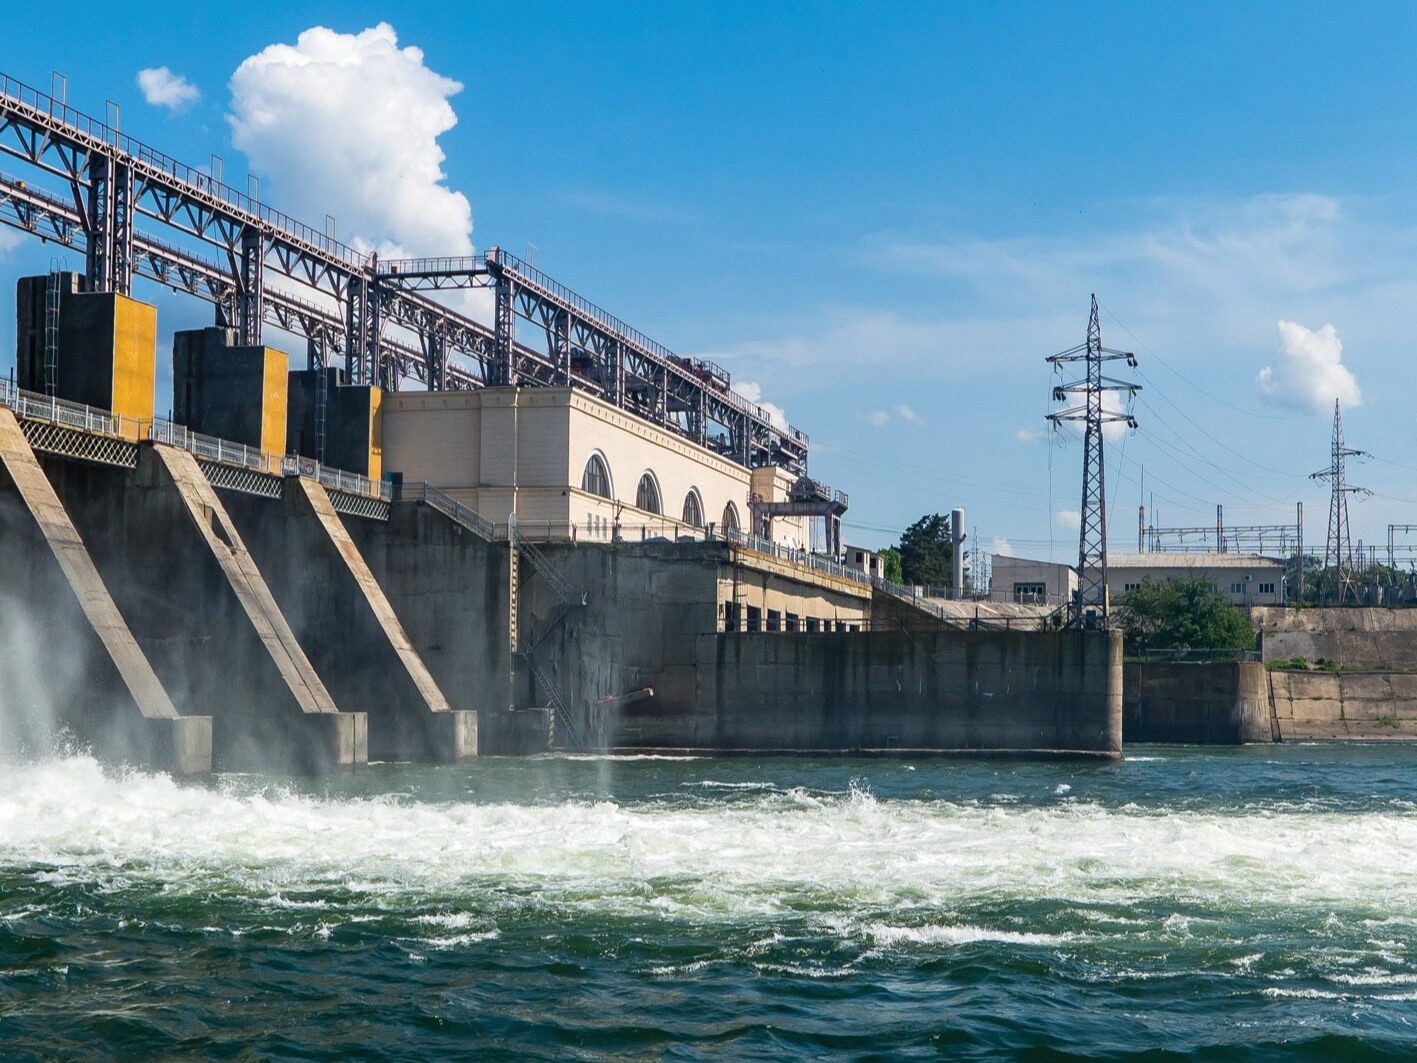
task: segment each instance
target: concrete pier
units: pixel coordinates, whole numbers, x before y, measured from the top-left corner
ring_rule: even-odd
[[[133,634],[176,704],[206,708],[213,716],[213,761],[217,768],[315,772],[350,766],[367,761],[367,719],[360,713],[341,713],[303,650],[222,503],[190,454],[175,448],[144,443],[136,471],[55,459],[46,469]]]
[[[308,477],[290,476],[284,482],[281,500],[231,493],[224,500],[291,627],[338,705],[368,712],[370,756],[380,760],[410,760],[452,763],[469,761],[477,756],[477,712],[454,709],[412,643],[398,616],[320,483]]]
[[[6,628],[30,639],[28,667],[41,676],[83,676],[83,690],[50,689],[47,721],[35,717],[35,705],[29,705],[31,731],[62,725],[102,754],[184,774],[208,772],[212,765],[211,717],[180,715],[124,621],[79,535],[9,409],[0,407],[0,534],[7,548],[0,552],[4,573]],[[18,698],[23,684],[7,683],[9,696]],[[33,732],[23,737],[36,741],[44,736]]]
[[[482,754],[522,751],[524,723],[510,714],[512,657],[507,633],[508,553],[506,543],[492,543],[427,504],[407,501],[393,503],[388,522],[349,518],[342,522],[416,655],[451,705],[476,708],[477,747]]]
[[[1274,740],[1268,676],[1262,663],[1254,661],[1165,662],[1131,660],[1124,665],[1124,739],[1128,742],[1159,742],[1227,745],[1267,742]]]

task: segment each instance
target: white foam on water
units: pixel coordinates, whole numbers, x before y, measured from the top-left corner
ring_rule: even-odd
[[[422,802],[405,798],[326,798],[291,792],[179,784],[165,775],[107,773],[91,758],[71,757],[9,768],[0,803],[0,865],[55,883],[87,883],[102,891],[148,885],[198,895],[229,892],[278,907],[318,907],[332,889],[393,910],[433,903],[480,913],[477,930],[501,921],[488,908],[535,905],[700,922],[770,919],[823,912],[900,936],[1019,933],[1019,943],[1048,940],[1055,927],[913,928],[884,914],[918,911],[924,920],[974,904],[1033,900],[1134,911],[1137,904],[1268,911],[1313,933],[1338,932],[1326,918],[1338,909],[1349,924],[1411,915],[1417,904],[1417,816],[1401,813],[1162,811],[1075,801],[1039,806],[879,800],[860,787],[839,795],[801,790],[763,792],[725,803],[570,801],[554,804]],[[1208,924],[1192,913],[1143,932],[1183,938]]]
[[[865,933],[881,945],[912,944],[939,945],[958,945],[979,942],[996,942],[1026,945],[1058,945],[1078,939],[1079,935],[1067,934],[1063,935],[1008,931],[968,925],[895,926],[877,923],[864,927]]]

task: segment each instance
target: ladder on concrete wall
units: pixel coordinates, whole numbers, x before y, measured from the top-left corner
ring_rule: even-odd
[[[61,285],[61,274],[56,270],[51,270],[47,278],[45,306],[44,385],[46,395],[52,397],[57,396],[57,383]]]
[[[509,619],[513,657],[523,659],[540,689],[544,690],[551,703],[552,712],[548,716],[548,748],[580,749],[583,741],[568,705],[558,686],[534,658],[535,651],[566,619],[573,610],[587,606],[587,595],[576,588],[537,546],[521,535],[513,513],[508,522],[508,537],[510,552]],[[520,561],[524,558],[560,599],[555,611],[538,630],[534,642],[524,647],[520,646],[518,603],[520,592]]]
[[[327,408],[329,380],[329,371],[322,365],[318,371],[319,375],[315,386],[315,459],[323,465],[326,455]]]

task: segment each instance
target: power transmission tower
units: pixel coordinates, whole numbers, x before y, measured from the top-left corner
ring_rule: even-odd
[[[1348,513],[1348,495],[1356,493],[1369,494],[1368,489],[1348,485],[1346,477],[1346,464],[1349,457],[1367,457],[1367,452],[1347,447],[1344,443],[1339,402],[1336,398],[1332,435],[1330,467],[1311,474],[1311,479],[1329,481],[1331,485],[1331,498],[1324,566],[1325,574],[1332,565],[1335,573],[1335,591],[1337,605],[1357,598],[1356,579]]]
[[[1104,449],[1104,425],[1119,421],[1134,429],[1138,425],[1131,413],[1105,408],[1104,396],[1108,393],[1125,393],[1129,398],[1141,389],[1138,385],[1104,376],[1102,370],[1104,361],[1125,360],[1130,367],[1138,366],[1134,353],[1102,347],[1097,299],[1093,294],[1086,343],[1050,356],[1047,360],[1057,373],[1065,363],[1085,362],[1083,378],[1053,387],[1053,401],[1064,402],[1073,396],[1082,396],[1081,403],[1047,415],[1055,430],[1064,422],[1084,423],[1084,444],[1078,573],[1079,587],[1073,615],[1074,622],[1098,622],[1105,627],[1109,612],[1107,588],[1107,548]]]

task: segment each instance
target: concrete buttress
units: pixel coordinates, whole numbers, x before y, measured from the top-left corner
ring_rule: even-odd
[[[7,662],[52,677],[72,668],[85,674],[86,691],[60,696],[48,723],[71,728],[82,740],[95,744],[103,755],[140,762],[180,774],[203,773],[211,770],[212,744],[210,716],[181,716],[166,692],[109,593],[73,523],[39,463],[11,409],[0,407],[0,525],[3,529],[6,611],[21,611],[3,618],[12,635],[46,633],[23,650],[31,660]],[[10,696],[22,701],[23,684],[6,683]],[[44,724],[33,718],[33,705],[8,704],[7,710],[31,709],[31,724]],[[82,661],[60,659],[76,654]]]
[[[351,766],[367,760],[367,718],[360,712],[341,712],[297,639],[232,520],[192,455],[173,447],[143,443],[136,472],[66,461],[45,464],[131,630],[177,705],[199,705],[213,716],[213,761],[220,768],[308,772]]]
[[[287,476],[281,500],[229,494],[226,504],[274,591],[283,612],[338,704],[368,712],[370,755],[377,759],[464,762],[477,755],[477,712],[453,709],[414,645],[320,482],[308,477]]]

